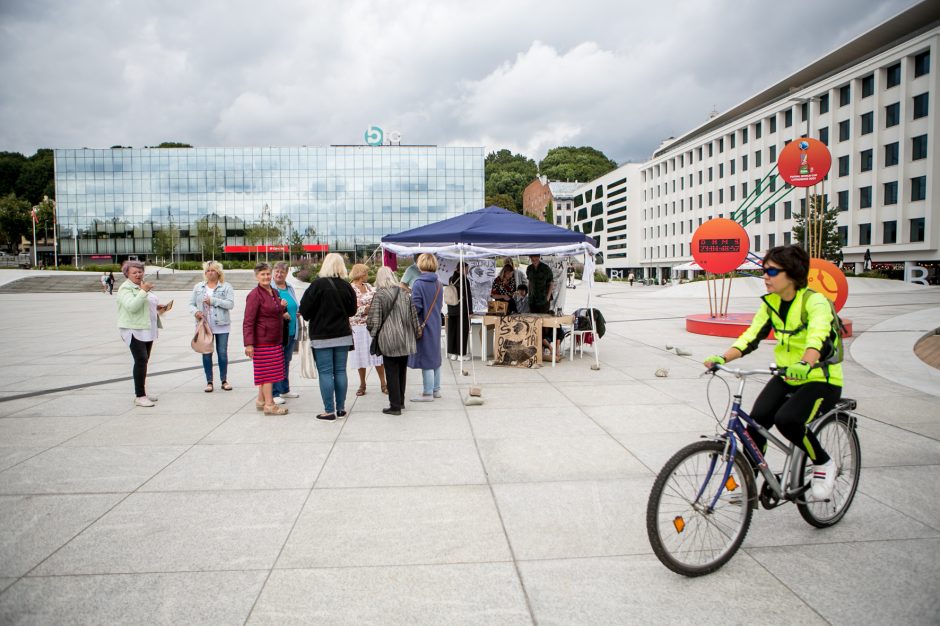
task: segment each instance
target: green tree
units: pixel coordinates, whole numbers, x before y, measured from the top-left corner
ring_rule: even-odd
[[[163,142],[158,145],[153,147],[158,148],[192,148],[193,146],[187,143],[177,142]]]
[[[550,149],[539,164],[539,173],[554,181],[576,181],[587,182],[616,169],[617,164],[601,152],[591,147],[572,147],[564,146]]]
[[[169,259],[171,260],[178,245],[179,237],[179,232],[176,226],[163,228],[154,232],[152,242],[152,246],[155,254],[158,258]]]
[[[221,229],[217,223],[210,223],[210,218],[208,216],[198,221],[196,225],[196,232],[197,244],[200,249],[201,258],[204,262],[207,256],[212,260],[214,260],[222,255],[223,250],[224,236]]]
[[[10,193],[0,198],[0,246],[11,252],[16,252],[21,241],[22,237],[31,235],[31,204],[26,200],[17,198],[15,194]]]
[[[0,152],[0,196],[5,196],[16,191],[16,183],[27,160],[25,156],[19,153],[11,152]]]
[[[502,194],[488,195],[485,198],[485,206],[497,206],[512,211],[521,212],[521,205],[517,206],[514,198],[510,194]]]
[[[304,236],[298,231],[291,226],[288,242],[290,253],[290,263],[293,264],[293,259],[294,255],[301,256],[304,254]]]
[[[507,196],[513,200],[511,204],[504,199],[497,205],[518,212],[522,212],[523,200],[522,194],[525,188],[537,175],[536,165],[533,160],[521,154],[514,154],[505,148],[487,155],[484,164],[485,196],[490,199],[502,195]]]
[[[553,208],[553,204],[550,200],[546,206],[544,210],[545,221],[550,224],[554,224]]]
[[[820,215],[822,215],[822,230],[821,235],[822,243],[822,258],[834,262],[839,260],[842,246],[838,231],[838,219],[839,211],[838,207],[823,206],[823,196],[818,195],[810,197],[809,212],[816,211],[814,220],[816,224],[813,228],[818,229]],[[821,234],[816,229],[816,243],[808,241],[805,235],[807,217],[806,213],[795,215],[794,224],[792,229],[794,242],[809,251],[817,246]]]

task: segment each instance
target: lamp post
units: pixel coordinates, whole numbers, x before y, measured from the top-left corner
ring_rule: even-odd
[[[268,204],[264,204],[262,211],[262,225],[263,241],[263,245],[265,249],[265,262],[268,263],[268,253],[267,238],[268,230],[266,218],[270,211]]]
[[[78,235],[78,231],[77,226],[73,226],[73,233],[75,249],[75,257],[74,264],[77,269],[79,266],[79,258]]]

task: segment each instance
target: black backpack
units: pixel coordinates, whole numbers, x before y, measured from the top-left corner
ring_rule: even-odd
[[[592,309],[594,313],[594,323],[595,329],[599,338],[603,337],[606,331],[606,322],[601,312],[598,309],[580,308],[573,313],[574,326],[574,330],[579,331],[590,331],[592,327],[591,316]]]

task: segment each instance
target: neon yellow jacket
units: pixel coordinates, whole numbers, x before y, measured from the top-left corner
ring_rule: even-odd
[[[779,314],[781,298],[776,294],[768,294],[762,297],[764,304],[755,315],[749,328],[732,345],[746,355],[756,349],[760,343],[773,329],[777,342],[774,352],[775,362],[780,368],[799,362],[807,348],[813,348],[824,354],[824,344],[830,336],[832,325],[832,308],[824,295],[816,292],[808,293],[806,288],[797,291],[788,311],[786,320],[782,320]],[[842,364],[840,363],[812,369],[806,381],[786,380],[790,385],[798,385],[807,382],[827,382],[840,388],[843,384]],[[806,305],[807,321],[804,328],[801,320],[804,296],[808,298]]]

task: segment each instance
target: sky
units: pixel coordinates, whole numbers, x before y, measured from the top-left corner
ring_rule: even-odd
[[[914,0],[791,0],[782,4],[758,0],[603,1],[451,0],[366,1],[362,0],[0,0],[0,150],[33,154],[37,148],[148,146],[171,140],[212,147],[364,144],[364,132],[372,125],[401,132],[401,143],[483,147],[488,151],[506,148],[540,160],[548,149],[560,145],[593,146],[619,163],[646,160],[665,138],[680,135],[705,121],[711,111],[728,109],[911,6]]]

